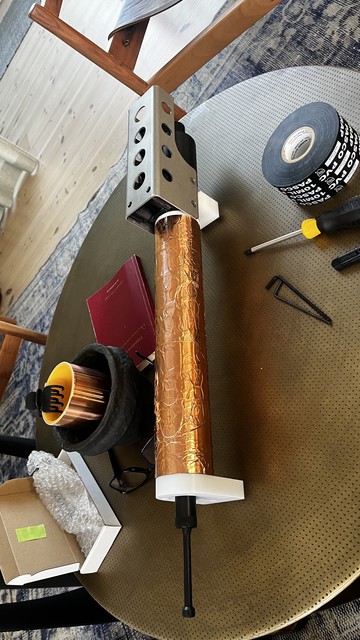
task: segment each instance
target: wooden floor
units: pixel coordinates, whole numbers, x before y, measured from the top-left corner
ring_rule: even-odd
[[[40,160],[38,173],[24,179],[0,237],[0,286],[2,293],[1,313],[6,313],[13,300],[17,299],[53,251],[59,241],[73,225],[79,212],[85,208],[91,198],[104,181],[110,168],[121,156],[127,144],[127,113],[130,105],[137,99],[136,95],[38,25],[33,22],[0,83],[0,132],[5,138],[19,145]],[[145,78],[150,77],[152,73],[211,21],[225,0],[184,0],[176,6],[151,20],[141,56],[136,71]],[[62,18],[104,48],[108,48],[107,36],[116,21],[120,3],[112,0],[63,0]],[[159,51],[160,32],[162,52]]]

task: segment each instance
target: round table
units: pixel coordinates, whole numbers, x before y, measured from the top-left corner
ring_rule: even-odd
[[[305,210],[267,183],[261,173],[261,159],[265,144],[277,125],[291,112],[305,103],[319,100],[331,103],[356,130],[360,131],[360,74],[342,68],[306,67],[274,71],[241,83],[208,100],[183,119],[187,131],[194,137],[197,145],[199,188],[220,203],[220,219],[203,230],[202,235],[207,340],[215,474],[245,480],[245,501],[198,507],[198,525],[192,536],[195,619],[182,619],[182,540],[174,522],[174,505],[155,500],[153,480],[131,495],[118,494],[107,487],[112,474],[107,454],[85,459],[124,526],[97,574],[79,576],[85,588],[113,615],[141,632],[166,640],[230,640],[255,637],[283,627],[330,601],[359,575],[360,538],[359,533],[359,464],[360,416],[358,406],[360,379],[360,280],[359,265],[338,273],[331,265],[332,259],[360,245],[360,232],[348,231],[310,241],[300,237],[246,257],[244,249],[299,228],[302,220],[332,208],[360,192],[360,170],[335,199]],[[125,220],[125,178],[106,203],[86,238],[67,279],[52,322],[42,368],[41,385],[58,361],[73,358],[82,346],[95,341],[85,299],[106,282],[134,252],[141,258],[149,284],[153,287],[154,237]],[[266,286],[274,275],[282,275],[333,319],[330,326],[278,300]],[[56,452],[59,448],[50,429],[38,420],[37,446]],[[118,447],[117,456],[126,465],[127,449]]]

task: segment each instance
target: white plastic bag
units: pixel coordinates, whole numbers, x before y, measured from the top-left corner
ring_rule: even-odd
[[[35,488],[45,506],[61,528],[67,532],[75,535],[83,554],[87,556],[97,537],[103,525],[101,518],[81,479],[73,468],[50,453],[35,450],[29,455],[27,464],[28,472],[33,478]]]

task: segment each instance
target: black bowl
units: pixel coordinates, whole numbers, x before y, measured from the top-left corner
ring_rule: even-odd
[[[119,445],[133,444],[141,439],[145,432],[149,431],[149,424],[153,430],[154,422],[154,385],[136,367],[133,361],[127,353],[120,348],[93,343],[81,350],[71,362],[105,373],[110,378],[110,393],[108,403],[103,417],[100,422],[88,421],[79,421],[70,427],[54,427],[56,437],[60,440],[61,446],[65,451],[76,451],[84,455],[97,455]]]

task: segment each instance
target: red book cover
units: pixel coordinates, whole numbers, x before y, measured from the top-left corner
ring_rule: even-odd
[[[128,353],[133,360],[136,366],[140,365],[144,359],[138,356],[136,352],[152,359],[155,349],[155,317],[153,300],[138,256],[132,255],[120,268],[113,278],[99,290],[87,299],[87,303],[97,342],[106,346],[118,346]]]

